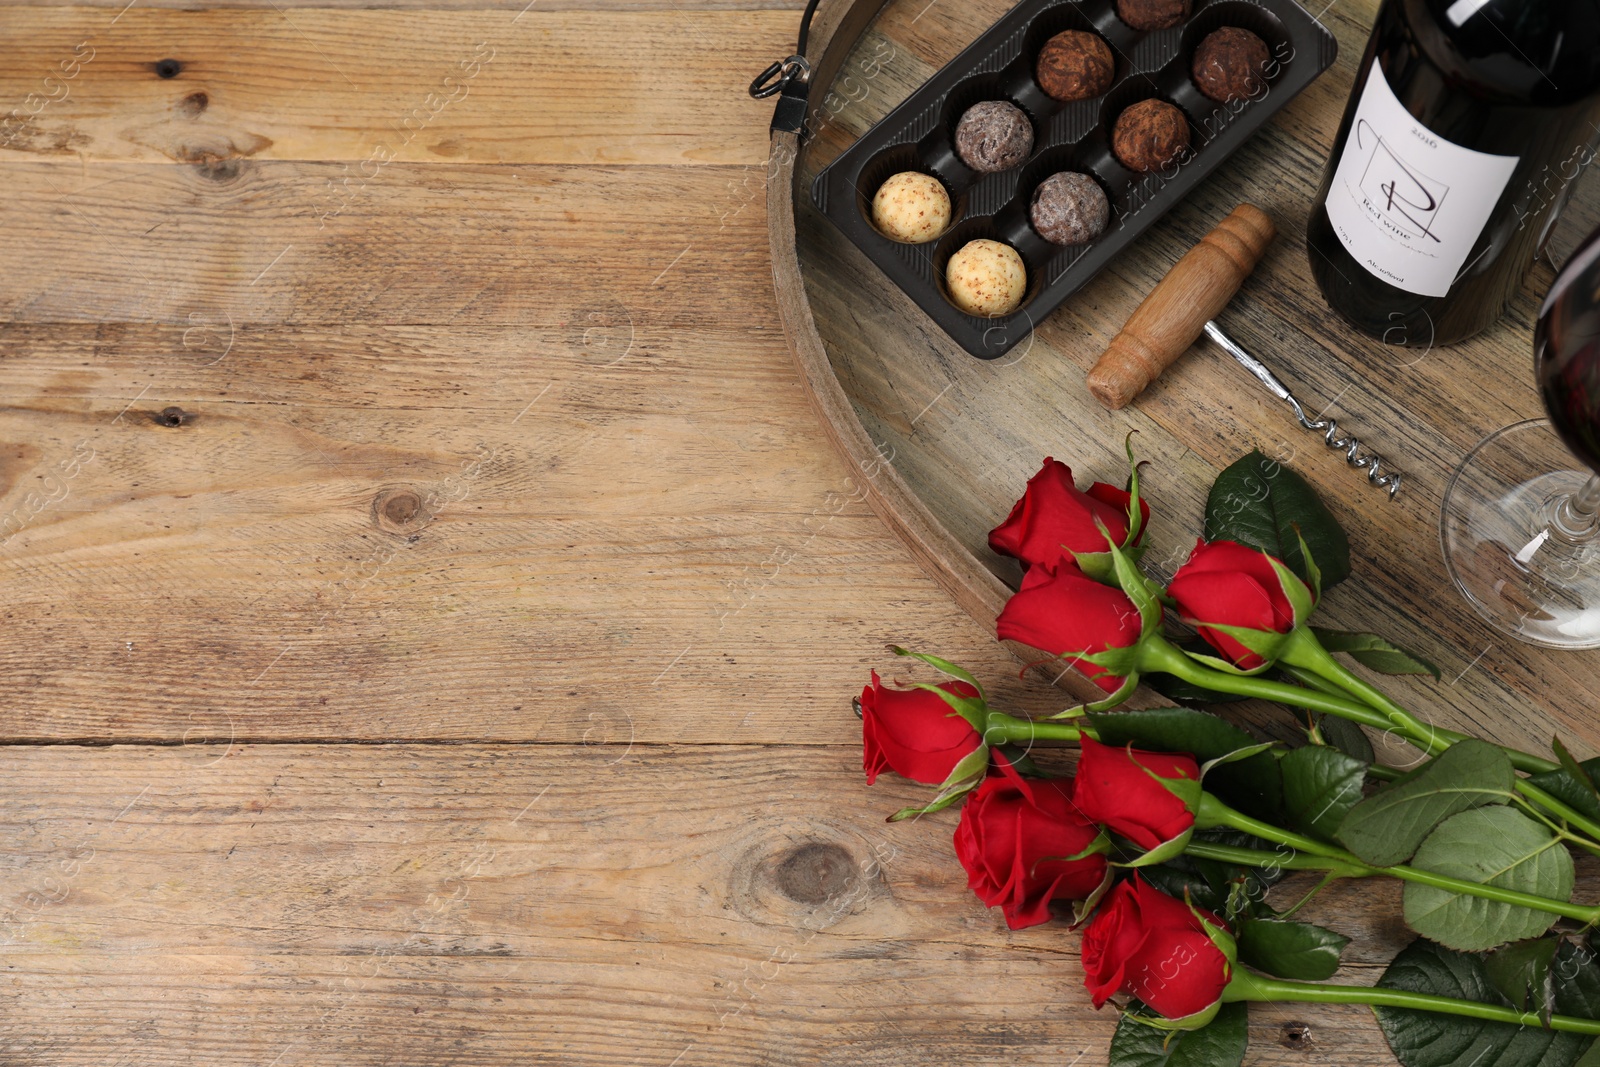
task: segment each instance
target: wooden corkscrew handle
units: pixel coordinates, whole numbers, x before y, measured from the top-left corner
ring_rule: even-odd
[[[1250,203],[1242,203],[1173,266],[1133,313],[1088,374],[1088,389],[1106,407],[1117,410],[1130,402],[1196,341],[1206,324],[1224,308],[1257,263],[1277,232],[1270,216]]]

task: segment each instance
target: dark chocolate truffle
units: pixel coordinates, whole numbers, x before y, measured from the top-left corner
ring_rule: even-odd
[[[1078,245],[1091,241],[1104,231],[1109,221],[1110,211],[1108,199],[1098,183],[1087,175],[1073,172],[1058,172],[1042,182],[1034,193],[1029,217],[1035,230],[1046,239],[1057,245]]]
[[[1040,51],[1036,66],[1036,80],[1045,93],[1057,100],[1065,102],[1088,99],[1104,93],[1110,86],[1114,77],[1113,53],[1107,43],[1096,34],[1075,30],[1068,30],[1053,35]]]
[[[1146,99],[1131,105],[1118,116],[1113,130],[1112,143],[1113,153],[1122,164],[1134,171],[1145,172],[1159,169],[1170,163],[1188,148],[1190,141],[1189,126],[1182,112],[1173,104],[1157,99]]]
[[[1136,29],[1149,31],[1169,28],[1178,25],[1189,17],[1191,7],[1190,0],[1116,0],[1117,13],[1123,22]]]
[[[1214,100],[1225,103],[1252,97],[1260,93],[1265,85],[1263,71],[1270,58],[1268,47],[1260,37],[1249,31],[1234,27],[1222,27],[1208,34],[1200,43],[1194,52],[1191,69],[1194,82],[1203,94]]]
[[[1028,118],[1018,107],[1006,101],[983,101],[968,108],[959,121],[955,136],[955,148],[962,161],[975,170],[988,173],[1003,171],[1018,165],[1028,157],[1033,145],[1033,130]]]

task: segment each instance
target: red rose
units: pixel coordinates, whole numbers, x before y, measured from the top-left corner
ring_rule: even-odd
[[[1148,851],[1174,839],[1193,828],[1195,815],[1184,801],[1156,779],[1199,781],[1200,773],[1197,761],[1191,755],[1142,751],[1103,744],[1083,736],[1073,798],[1084,817],[1106,827]]]
[[[1081,946],[1086,985],[1097,1009],[1118,992],[1134,996],[1167,1019],[1181,1019],[1201,1013],[1217,1004],[1231,976],[1232,965],[1225,953],[1208,937],[1207,924],[1226,932],[1225,924],[1212,913],[1195,914],[1188,904],[1167,895],[1145,883],[1136,873],[1131,881],[1121,882],[1111,891],[1084,932]]]
[[[986,778],[964,807],[954,837],[955,853],[968,874],[969,887],[990,907],[1001,907],[1011,930],[1041,924],[1050,918],[1048,905],[1051,900],[1084,900],[1103,884],[1108,867],[1104,855],[1096,853],[1076,860],[1066,860],[1088,848],[1100,834],[1099,828],[1082,816],[1072,803],[1070,779],[1025,780],[1004,759],[998,761],[1003,775]]]
[[[1077,490],[1070,467],[1047,456],[1040,471],[1028,483],[1022,498],[1016,503],[1005,521],[988,534],[990,547],[999,554],[1013,556],[1026,565],[1053,565],[1064,558],[1071,563],[1073,553],[1107,552],[1107,536],[1095,525],[1098,518],[1120,548],[1128,544],[1128,517],[1130,494],[1109,484],[1096,482],[1086,491]],[[1142,515],[1148,520],[1149,507],[1141,501]],[[1142,538],[1143,526],[1133,541],[1135,545]]]
[[[884,687],[873,670],[870,685],[863,689],[860,700],[863,728],[863,766],[870,785],[886,767],[911,780],[933,785],[942,784],[959,761],[983,744],[981,735],[941,697],[927,689],[893,689]],[[956,696],[968,698],[979,696],[975,688],[963,681],[944,682],[939,687]]]
[[[1295,625],[1294,612],[1268,554],[1230,541],[1205,542],[1199,540],[1188,561],[1177,571],[1167,590],[1185,620],[1197,624],[1204,639],[1236,665],[1250,670],[1266,661],[1232,637],[1203,625],[1209,623],[1287,634]]]
[[[1054,566],[1040,565],[1029,568],[1019,591],[1008,600],[997,621],[997,635],[1004,640],[1014,640],[1052,654],[1092,654],[1137,644],[1142,632],[1140,613],[1128,596],[1119,589],[1092,580],[1068,560]],[[1072,663],[1108,693],[1115,693],[1124,679],[1093,663],[1075,659]]]

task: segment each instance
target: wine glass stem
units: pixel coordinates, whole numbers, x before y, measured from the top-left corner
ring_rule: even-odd
[[[1600,475],[1595,475],[1579,490],[1561,501],[1556,510],[1554,525],[1560,533],[1573,540],[1587,540],[1600,534]]]

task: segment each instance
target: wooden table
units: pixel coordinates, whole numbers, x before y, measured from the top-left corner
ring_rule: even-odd
[[[888,1065],[1101,1063],[1114,1017],[1087,1010],[1072,937],[1053,927],[1013,934],[967,893],[942,820],[886,826],[882,815],[924,794],[896,780],[865,787],[849,700],[892,639],[964,661],[1025,712],[1058,705],[933,583],[855,494],[801,392],[779,328],[768,267],[763,180],[769,107],[744,98],[748,77],[791,48],[799,4],[784,0],[206,0],[87,0],[0,9],[2,102],[28,119],[0,126],[0,357],[0,571],[4,577],[0,919],[5,943],[0,1061],[29,1065],[270,1064]],[[1364,1064],[1388,1057],[1363,1010],[1258,1011],[1252,1064]],[[1359,885],[1323,897],[1315,915],[1354,935],[1352,980],[1370,980],[1393,944],[1396,894]],[[1499,644],[1448,673],[1513,670],[1519,652]],[[1342,99],[1349,57],[1315,91]],[[1145,286],[1158,264],[1130,260],[1126,285]],[[1371,11],[1355,3],[1329,13],[1360,23]]]

